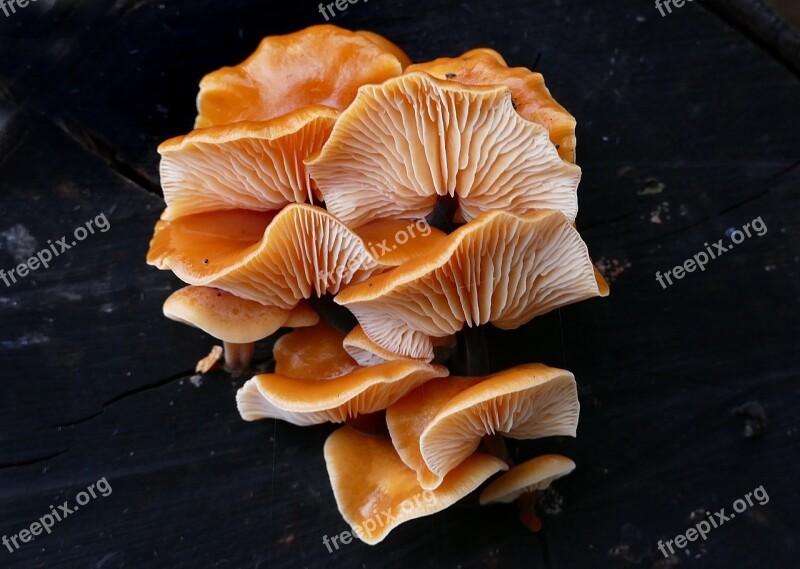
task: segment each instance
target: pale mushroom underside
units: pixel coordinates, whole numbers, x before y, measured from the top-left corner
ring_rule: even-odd
[[[502,329],[514,329],[536,317],[568,304],[607,294],[607,286],[593,266],[585,244],[573,226],[559,212],[549,211],[520,216],[501,211],[488,213],[450,235],[447,245],[388,273],[371,278],[368,282],[349,287],[336,298],[336,302],[346,306],[354,313],[368,338],[382,348],[400,355],[429,361],[433,356],[431,337],[449,336],[467,326],[475,326],[491,323]]]
[[[389,80],[380,85],[362,87],[354,103],[343,112],[319,155],[308,162],[310,171],[324,197],[329,210],[348,225],[356,227],[381,217],[424,218],[430,214],[439,196],[458,196],[459,205],[456,216],[459,221],[470,221],[486,211],[499,209],[519,213],[542,209],[558,209],[573,221],[577,212],[577,188],[580,178],[580,168],[560,158],[545,128],[521,117],[514,109],[508,88],[501,86],[465,86],[436,79],[425,73],[417,72]]]
[[[537,364],[527,364],[494,375],[482,382],[463,391],[447,402],[425,428],[420,437],[420,451],[427,466],[433,473],[441,477],[474,452],[485,435],[499,434],[516,439],[534,439],[551,436],[576,436],[579,413],[579,404],[574,376],[569,372]]]

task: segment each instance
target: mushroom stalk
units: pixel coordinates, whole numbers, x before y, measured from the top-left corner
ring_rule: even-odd
[[[342,332],[347,333],[351,331],[358,323],[355,317],[348,309],[338,305],[334,302],[332,294],[326,294],[320,297],[311,296],[307,301],[319,315],[336,329]]]
[[[252,362],[254,353],[254,343],[235,343],[226,341],[224,344],[224,353],[226,368],[230,371],[240,371],[249,367]]]
[[[482,440],[485,450],[508,464],[509,468],[513,467],[513,462],[510,457],[504,438],[498,434],[484,436]]]
[[[389,435],[386,423],[386,410],[373,413],[361,414],[346,420],[345,424],[351,428],[364,434],[379,435]]]
[[[537,492],[533,491],[522,494],[518,499],[520,510],[519,518],[522,524],[530,530],[535,533],[540,531],[542,527],[542,523],[536,512],[535,507]]]
[[[476,376],[484,376],[490,374],[490,369],[487,346],[482,326],[476,326],[472,327],[467,325],[460,331],[456,334],[457,338],[457,344],[455,362],[456,374],[473,377]]]
[[[448,195],[443,196],[439,196],[436,201],[432,212],[429,217],[430,218],[429,225],[438,229],[448,234],[453,232],[455,228],[452,221],[458,208],[458,202],[456,198]]]

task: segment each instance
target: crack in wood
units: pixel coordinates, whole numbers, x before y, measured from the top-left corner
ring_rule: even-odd
[[[113,171],[148,192],[163,198],[163,194],[159,183],[150,179],[142,172],[134,166],[121,159],[117,150],[98,135],[77,121],[71,121],[67,119],[61,118],[54,121],[54,124],[90,153],[106,162]]]
[[[2,464],[0,464],[0,469],[6,469],[22,467],[29,466],[37,464],[51,460],[66,453],[68,450],[63,450],[55,453],[52,453],[45,456],[27,460],[13,462]]]

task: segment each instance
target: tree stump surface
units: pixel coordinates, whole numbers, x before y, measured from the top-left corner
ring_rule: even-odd
[[[39,2],[0,20],[0,266],[7,271],[103,213],[111,227],[75,244],[38,270],[0,291],[0,536],[16,534],[103,477],[112,488],[12,553],[0,544],[0,567],[70,567],[455,568],[719,567],[787,569],[797,566],[799,529],[800,281],[798,82],[791,30],[771,39],[742,23],[740,5],[758,6],[763,21],[771,21],[760,2],[693,2],[662,17],[651,3],[628,0],[562,0],[526,3],[401,0],[352,4],[330,23],[382,33],[419,62],[485,45],[499,50],[511,64],[540,70],[555,97],[578,119],[578,162],[583,169],[578,227],[611,285],[611,295],[562,309],[513,332],[491,331],[488,339],[493,369],[534,360],[575,372],[583,409],[577,439],[513,443],[516,461],[556,450],[573,458],[579,467],[545,496],[542,534],[532,535],[518,523],[515,506],[459,507],[400,526],[378,547],[352,542],[329,554],[322,539],[349,529],[336,510],[321,449],[333,426],[299,428],[273,420],[246,424],[236,412],[234,394],[244,379],[217,373],[196,377],[192,369],[216,341],[199,331],[164,319],[160,306],[179,281],[144,264],[148,241],[163,206],[158,183],[158,142],[191,130],[198,80],[208,71],[243,60],[264,37],[324,22],[314,2],[239,1]],[[696,512],[725,509],[762,485],[770,502],[749,508],[668,560],[656,548],[696,524]],[[767,228],[665,289],[654,278],[759,217]],[[269,344],[257,348],[258,362],[268,362]]]

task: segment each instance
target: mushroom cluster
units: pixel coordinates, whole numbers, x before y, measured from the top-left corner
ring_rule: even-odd
[[[375,545],[400,523],[443,510],[506,470],[481,491],[480,504],[519,500],[523,522],[536,531],[535,493],[576,467],[568,458],[550,454],[513,466],[503,440],[576,435],[579,411],[576,383],[571,372],[533,363],[491,373],[486,355],[469,340],[484,325],[514,330],[537,316],[609,292],[574,224],[581,171],[575,163],[575,119],[552,98],[539,72],[509,67],[498,53],[486,48],[414,65],[399,47],[374,33],[321,25],[283,36],[267,37],[243,64],[214,71],[201,80],[195,130],[159,146],[166,209],[156,225],[147,258],[149,264],[172,272],[188,285],[165,300],[165,316],[198,327],[223,342],[226,368],[239,374],[251,367],[255,342],[292,327],[273,344],[274,372],[255,375],[238,390],[236,403],[243,420],[278,419],[300,426],[327,423],[344,424],[326,440],[324,456],[338,509],[360,540]]]

